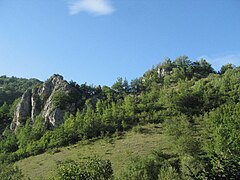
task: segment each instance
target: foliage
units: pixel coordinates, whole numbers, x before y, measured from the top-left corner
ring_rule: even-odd
[[[17,140],[17,139],[14,133],[9,130],[6,130],[3,137],[2,138],[1,142],[0,140],[0,144],[1,150],[0,148],[0,153],[4,153],[2,154],[7,153],[14,152],[18,149]]]
[[[55,92],[53,96],[52,101],[54,106],[60,108],[60,109],[64,109],[69,100],[69,98],[63,91],[59,90],[60,91]]]
[[[117,179],[122,171],[128,163],[132,156],[138,155],[144,157],[148,154],[151,153],[152,149],[158,148],[159,144],[163,148],[167,148],[168,141],[165,136],[162,132],[161,124],[147,124],[145,125],[141,125],[145,130],[144,134],[133,133],[132,131],[123,132],[119,131],[115,133],[111,136],[110,133],[106,138],[105,135],[99,138],[89,139],[83,140],[75,144],[69,146],[57,148],[53,148],[45,153],[40,154],[40,155],[24,159],[15,163],[19,167],[21,167],[23,173],[31,179],[35,179],[36,174],[43,179],[48,179],[52,174],[60,163],[65,161],[71,159],[77,162],[81,161],[85,159],[85,157],[92,157],[96,156],[105,159],[110,159],[114,173],[114,179]]]
[[[203,161],[205,164],[204,168],[192,177],[195,179],[214,179],[212,180],[224,179],[228,180],[229,179],[239,179],[240,177],[240,158],[235,156],[226,156],[223,154],[212,154],[211,156],[205,157],[204,156]]]
[[[178,166],[178,161],[172,159],[172,157],[159,151],[155,151],[154,153],[145,158],[136,157],[132,159],[132,162],[127,166],[125,170],[122,174],[120,178],[123,179],[134,179],[145,180],[149,180],[164,179],[179,177],[179,175],[176,169]]]
[[[19,168],[14,166],[11,164],[0,164],[0,179],[3,180],[20,180],[24,178],[24,176]]]
[[[54,179],[73,179],[92,180],[103,180],[113,179],[113,172],[111,164],[112,163],[108,160],[104,160],[94,157],[96,158],[89,158],[78,163],[74,161],[67,161],[62,163],[58,166],[57,173],[57,178]]]
[[[0,108],[0,135],[2,131],[3,132],[5,128],[9,123],[10,125],[10,107],[5,101],[4,103]]]
[[[223,74],[229,69],[235,69],[236,67],[232,64],[226,64],[222,66],[219,73],[222,74]]]
[[[205,115],[204,122],[203,126],[207,126],[206,127],[203,132],[203,149],[207,156],[202,159],[206,164],[203,170],[198,173],[202,176],[205,176],[210,179],[240,179],[239,169],[240,171],[240,160],[239,156],[240,148],[240,138],[239,131],[240,123],[239,119],[240,105],[239,103],[236,104],[232,103],[229,104],[225,104],[221,106],[214,111],[210,112],[211,113]]]
[[[181,178],[180,179],[179,175],[175,169],[171,166],[166,166],[166,165],[162,167],[161,168],[158,175],[158,179],[161,180],[180,180]]]
[[[39,80],[35,79],[30,79],[18,78],[14,77],[0,76],[0,105],[1,105],[5,102],[9,104],[12,104],[14,100],[20,97],[27,89],[35,86],[42,83]]]
[[[173,60],[167,59],[158,65],[145,72],[142,77],[132,80],[130,85],[126,79],[118,78],[111,88],[106,86],[89,86],[85,84],[79,85],[72,81],[68,83],[73,88],[70,94],[58,90],[53,97],[54,105],[64,110],[69,103],[74,103],[79,109],[75,112],[67,112],[63,124],[56,129],[48,129],[41,116],[29,120],[14,134],[6,130],[0,140],[1,149],[0,160],[5,162],[17,160],[31,155],[35,155],[56,147],[66,146],[86,139],[107,137],[116,132],[123,132],[133,128],[134,132],[145,133],[140,125],[148,123],[162,123],[164,129],[163,133],[169,137],[169,141],[179,162],[176,164],[162,154],[144,159],[138,159],[131,164],[123,176],[127,179],[155,179],[159,178],[172,179],[182,178],[209,179],[230,179],[238,178],[239,166],[240,138],[239,134],[240,100],[240,68],[230,64],[225,64],[217,74],[206,60],[192,61],[186,56],[181,56]],[[25,81],[30,86],[36,82],[21,79],[1,77],[0,82],[4,85],[0,93],[0,97],[7,94],[11,94],[11,99],[0,102],[0,124],[2,132],[6,127],[16,105],[13,100],[20,96],[16,94],[25,88]],[[80,166],[75,163],[70,163],[73,171]],[[24,85],[20,88],[12,88],[13,83]],[[6,88],[10,85],[10,90]]]

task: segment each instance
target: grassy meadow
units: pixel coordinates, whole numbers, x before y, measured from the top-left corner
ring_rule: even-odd
[[[15,163],[22,171],[25,176],[31,179],[47,179],[52,176],[54,176],[54,171],[59,163],[68,160],[72,160],[79,161],[85,157],[97,156],[111,161],[113,168],[115,177],[118,177],[123,169],[130,161],[132,157],[139,156],[144,157],[151,153],[155,149],[159,148],[167,152],[171,151],[170,145],[166,136],[162,134],[162,128],[161,124],[149,124],[142,126],[137,126],[131,130],[122,134],[119,134],[112,137],[106,137],[102,139],[98,139],[86,140],[82,141],[77,144],[71,146],[55,149],[39,155],[30,157],[19,161]]]

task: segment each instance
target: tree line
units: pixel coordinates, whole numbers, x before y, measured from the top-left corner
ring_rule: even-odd
[[[0,140],[0,161],[4,163],[14,162],[19,159],[45,152],[49,149],[69,145],[85,139],[98,138],[127,130],[139,124],[154,123],[161,123],[164,128],[164,133],[170,137],[176,153],[176,157],[171,158],[160,152],[149,158],[135,160],[121,176],[125,179],[163,179],[167,177],[171,179],[238,179],[240,175],[240,135],[239,131],[240,123],[240,68],[230,64],[223,65],[219,72],[215,71],[207,61],[203,59],[193,62],[186,56],[181,56],[173,61],[168,59],[144,73],[142,77],[133,80],[129,83],[126,79],[120,78],[110,87],[104,86],[89,86],[85,84],[79,85],[71,80],[70,84],[79,90],[74,97],[80,98],[81,103],[75,113],[66,113],[64,122],[60,127],[53,129],[46,127],[40,114],[31,127],[27,119],[25,125],[19,128],[16,134],[6,128]],[[6,102],[0,107],[0,120],[1,124],[11,117],[11,108],[14,104]],[[62,106],[68,99],[60,92],[55,98],[56,106]]]

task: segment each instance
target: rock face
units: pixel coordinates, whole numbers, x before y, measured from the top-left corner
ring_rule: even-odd
[[[12,130],[16,130],[19,126],[25,124],[26,120],[30,118],[30,124],[33,124],[36,116],[42,116],[46,124],[46,125],[54,127],[58,126],[64,122],[64,116],[65,112],[75,112],[77,104],[77,100],[73,98],[73,95],[77,93],[77,90],[66,81],[64,80],[62,76],[58,75],[53,75],[40,87],[36,87],[32,89],[26,91],[23,95],[20,101],[17,105],[14,113],[14,117],[10,127]]]

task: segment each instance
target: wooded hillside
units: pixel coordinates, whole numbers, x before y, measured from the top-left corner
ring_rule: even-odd
[[[240,68],[230,64],[223,65],[219,72],[215,71],[206,60],[190,61],[187,56],[182,56],[173,61],[168,59],[144,73],[142,77],[133,80],[129,83],[126,79],[120,78],[110,87],[104,86],[89,86],[85,84],[79,85],[72,81],[68,84],[76,89],[74,96],[78,106],[75,111],[65,113],[64,122],[59,126],[55,128],[48,127],[41,115],[37,116],[32,124],[30,119],[26,119],[24,125],[20,126],[15,133],[6,128],[1,138],[0,145],[0,160],[4,165],[29,156],[40,154],[50,149],[70,145],[86,139],[110,137],[114,134],[122,133],[145,124],[161,124],[163,128],[163,133],[170,138],[170,142],[174,145],[174,157],[170,157],[165,153],[159,152],[150,158],[136,159],[121,176],[119,179],[236,179],[240,178],[240,95]],[[12,97],[0,99],[5,102],[0,109],[0,123],[2,124],[13,115],[9,109],[14,109],[16,105],[12,101],[21,95],[24,88],[20,87],[18,81],[14,81],[18,87],[12,90],[15,92],[11,94],[6,90],[16,86],[6,82],[12,80],[1,77],[1,81],[4,86],[1,90],[2,94],[6,93]],[[79,172],[85,173],[94,172],[90,169],[100,168],[93,164],[85,169],[73,162],[68,162],[59,167],[58,171],[59,179],[68,178],[68,173],[62,174],[61,168],[69,168],[69,176],[80,177]],[[106,179],[112,179],[111,162],[98,160],[100,164],[108,169],[106,176],[98,175],[85,177],[94,177]],[[55,104],[63,109],[65,104],[70,102],[60,91],[54,98]],[[40,82],[35,80],[28,80],[23,86],[33,86]],[[141,131],[141,127],[137,131]]]

